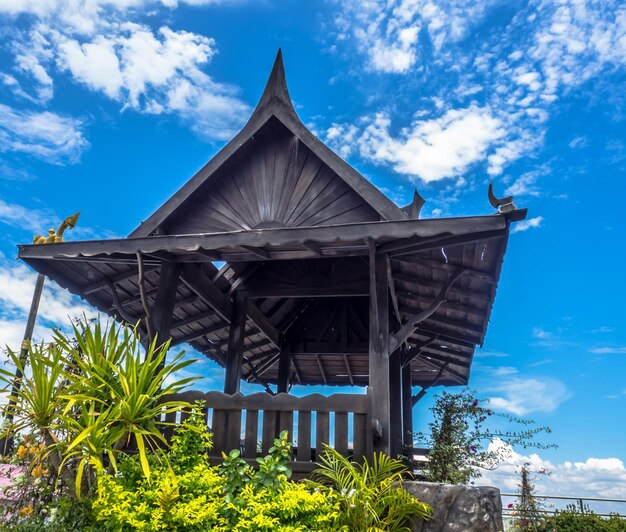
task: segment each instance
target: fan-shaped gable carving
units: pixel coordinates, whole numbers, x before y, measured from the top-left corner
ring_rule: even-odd
[[[327,165],[295,136],[280,123],[276,121],[265,127],[233,156],[224,167],[198,190],[166,221],[165,232],[171,234],[187,234],[243,230],[258,228],[315,226],[380,220],[378,213],[367,203]]]

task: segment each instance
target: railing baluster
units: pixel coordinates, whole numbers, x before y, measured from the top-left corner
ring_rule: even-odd
[[[316,419],[316,461],[319,462],[321,454],[322,454],[325,448],[325,444],[327,445],[329,442],[329,412],[322,412],[318,411]]]
[[[258,410],[247,410],[246,415],[246,425],[244,447],[244,458],[253,459],[257,457],[258,426]]]
[[[334,446],[337,452],[346,457],[348,453],[348,413],[335,413]]]
[[[296,460],[300,462],[311,462],[311,412],[307,411],[299,411],[298,416],[298,444],[296,456]]]

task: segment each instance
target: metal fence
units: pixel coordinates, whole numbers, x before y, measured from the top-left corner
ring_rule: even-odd
[[[543,509],[541,513],[547,515],[555,514],[556,512],[565,510],[567,506],[573,505],[579,513],[583,513],[592,512],[601,517],[608,517],[611,515],[617,515],[621,518],[626,518],[626,499],[601,498],[581,496],[562,496],[540,495],[532,495],[537,499],[547,500],[550,506]],[[516,511],[515,507],[509,508],[507,504],[511,503],[514,505],[520,494],[510,493],[501,493],[503,505],[503,516],[506,518],[513,518]],[[551,501],[556,501],[552,505]]]

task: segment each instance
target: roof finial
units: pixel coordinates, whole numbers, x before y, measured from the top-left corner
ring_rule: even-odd
[[[270,104],[275,100],[279,100],[293,110],[293,106],[289,94],[287,87],[282,55],[282,51],[279,47],[276,57],[270,76],[257,106],[256,111]]]
[[[488,197],[490,204],[500,212],[508,212],[516,210],[516,208],[513,202],[514,199],[512,195],[504,198],[500,198],[496,197],[493,191],[493,181],[490,181],[488,189]]]
[[[409,204],[401,209],[407,214],[410,219],[418,219],[421,209],[424,205],[425,201],[421,196],[417,190],[414,190],[413,201]]]

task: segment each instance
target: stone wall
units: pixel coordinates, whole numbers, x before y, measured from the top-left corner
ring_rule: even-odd
[[[415,523],[412,528],[412,532],[499,532],[504,531],[502,517],[502,506],[500,492],[497,488],[441,484],[437,483],[408,481],[403,483],[403,487],[412,495],[421,501],[430,505],[433,510],[433,518],[429,521]]]

